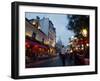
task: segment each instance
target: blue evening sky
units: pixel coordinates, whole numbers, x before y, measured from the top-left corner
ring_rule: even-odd
[[[68,23],[67,15],[65,14],[58,14],[44,13],[38,13],[30,12],[26,12],[25,15],[26,18],[31,19],[36,19],[36,16],[39,16],[41,20],[43,17],[48,18],[51,20],[54,25],[54,26],[56,29],[56,40],[57,42],[59,38],[60,38],[64,46],[65,45],[66,46],[68,44],[69,40],[70,37],[74,35],[74,33],[66,28],[66,27]]]

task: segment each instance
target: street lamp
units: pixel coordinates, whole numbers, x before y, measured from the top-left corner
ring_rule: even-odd
[[[84,37],[87,37],[87,33],[88,33],[86,29],[82,29],[82,31],[81,32]]]

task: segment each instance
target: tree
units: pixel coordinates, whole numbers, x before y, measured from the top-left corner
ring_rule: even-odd
[[[88,37],[89,35],[89,16],[87,15],[67,15],[67,17],[69,21],[68,26],[67,24],[66,28],[74,32],[76,37],[80,37],[78,36],[82,37],[82,34],[80,33],[82,29],[87,29],[88,33]]]

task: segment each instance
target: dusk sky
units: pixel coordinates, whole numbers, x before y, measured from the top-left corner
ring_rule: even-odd
[[[31,12],[27,12],[26,14],[25,12],[25,17],[28,19],[36,19],[36,16],[39,16],[41,20],[43,17],[48,18],[51,20],[54,25],[54,26],[56,29],[56,40],[57,42],[59,38],[60,38],[64,46],[65,45],[66,46],[67,45],[69,41],[69,37],[73,36],[74,34],[74,33],[66,28],[66,27],[68,23],[67,15],[63,14],[53,14],[49,13],[51,14],[45,13],[37,13]]]

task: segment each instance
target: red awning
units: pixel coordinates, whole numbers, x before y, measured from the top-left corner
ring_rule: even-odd
[[[26,43],[27,43],[32,46],[36,46],[35,45],[41,48],[49,48],[46,46],[33,41],[26,39]]]

